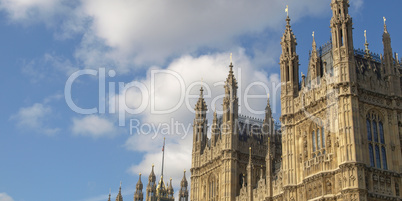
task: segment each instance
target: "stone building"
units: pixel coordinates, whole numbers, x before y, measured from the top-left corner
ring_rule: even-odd
[[[384,17],[383,53],[380,55],[370,52],[367,38],[364,50],[354,49],[352,19],[349,13],[349,0],[331,0],[332,17],[330,24],[332,38],[330,42],[318,48],[313,35],[312,48],[310,55],[307,76],[302,73],[299,81],[299,59],[296,51],[297,45],[296,37],[291,28],[289,14],[286,20],[287,24],[281,41],[282,51],[280,58],[281,84],[281,126],[274,123],[268,97],[264,120],[240,115],[238,111],[237,82],[233,72],[233,63],[229,64],[229,74],[225,83],[225,95],[223,99],[223,113],[220,117],[214,112],[210,138],[207,137],[208,129],[207,106],[203,96],[203,88],[200,89],[200,96],[195,107],[195,117],[193,125],[193,145],[191,167],[191,193],[188,192],[188,183],[184,174],[180,186],[179,201],[188,201],[189,195],[192,201],[248,201],[273,200],[282,201],[325,200],[351,200],[355,201],[378,200],[401,200],[402,182],[402,66],[397,54],[393,52],[391,45],[391,37]],[[143,186],[140,175],[133,201],[145,201],[174,200],[172,184],[165,186],[162,176],[158,184],[152,166],[145,197],[142,192]],[[115,201],[123,201],[121,187]]]
[[[280,60],[281,82],[281,125],[280,132],[275,130],[268,101],[264,120],[242,117],[238,112],[237,82],[233,74],[233,64],[229,65],[229,74],[226,80],[222,117],[214,116],[211,131],[211,139],[207,138],[207,106],[203,98],[203,88],[195,108],[191,177],[191,200],[195,201],[208,200],[212,201],[261,200],[401,200],[402,170],[402,108],[401,79],[402,67],[397,55],[392,52],[391,39],[384,19],[383,41],[384,51],[380,56],[371,52],[366,38],[365,50],[354,49],[353,40],[353,25],[349,10],[349,0],[331,0],[332,17],[330,24],[332,40],[318,49],[314,37],[313,38],[307,75],[302,75],[299,81],[299,59],[296,51],[297,43],[296,38],[291,28],[289,15],[286,20],[287,24],[281,41],[282,53]]]

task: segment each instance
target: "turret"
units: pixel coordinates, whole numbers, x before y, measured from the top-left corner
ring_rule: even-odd
[[[298,96],[299,87],[298,89],[299,79],[298,75],[299,67],[299,58],[296,52],[296,47],[297,45],[296,38],[291,28],[290,22],[291,20],[288,15],[285,22],[287,22],[285,31],[281,39],[282,53],[280,57],[281,82],[282,84],[281,97],[289,96],[294,97]]]
[[[168,187],[167,190],[168,198],[170,199],[174,199],[174,191],[172,183],[172,178],[170,178],[170,182]]]
[[[116,197],[116,201],[123,201],[123,198],[121,192],[121,188],[122,182],[120,182],[120,185],[118,195]]]
[[[265,116],[263,124],[263,128],[262,130],[264,135],[264,139],[268,139],[268,137],[274,134],[274,121],[272,115],[272,110],[270,104],[270,96],[268,93],[267,105],[265,109]]]
[[[354,67],[354,56],[353,33],[353,24],[352,19],[349,14],[349,10],[350,5],[348,0],[332,0],[331,7],[333,14],[331,21],[332,43],[334,72],[335,78],[337,82],[355,82],[357,78],[356,77],[356,70],[352,67]]]
[[[251,147],[249,147],[249,161],[247,167],[247,180],[248,186],[247,184],[248,201],[253,201],[253,183],[254,185],[253,179],[253,175],[252,177],[253,171],[252,156]]]
[[[266,179],[267,195],[268,197],[272,197],[272,178],[272,158],[270,138],[268,138],[268,149],[267,154],[265,159],[266,161]]]
[[[218,122],[216,110],[215,109],[213,116],[213,123],[211,129],[211,146],[215,146],[217,141],[219,138],[220,131],[219,130],[219,122]]]
[[[224,88],[225,88],[225,95],[223,99],[223,125],[225,128],[225,135],[226,133],[230,137],[237,134],[237,123],[236,125],[238,114],[238,102],[237,91],[238,87],[236,79],[234,75],[232,61],[229,66],[230,70],[229,69],[229,74],[226,80]],[[229,146],[234,146],[234,142],[230,142]],[[231,147],[227,147],[225,148],[229,148]]]
[[[179,196],[179,200],[182,201],[188,201],[188,183],[186,179],[186,172],[184,169],[184,172],[182,180],[180,184]]]
[[[195,117],[193,125],[193,130],[194,128],[193,135],[193,152],[201,153],[202,154],[207,142],[207,126],[208,122],[206,117],[207,107],[207,106],[203,97],[203,88],[201,87],[200,91],[200,95],[197,103],[195,107]]]
[[[395,73],[394,63],[393,52],[391,45],[391,38],[389,33],[387,29],[386,20],[385,16],[384,19],[384,32],[382,38],[383,36],[383,42],[384,54],[382,64],[383,62],[383,67],[385,71],[385,75],[390,75]]]
[[[136,190],[134,194],[134,201],[143,201],[143,194],[142,189],[143,191],[143,185],[141,179],[141,172],[139,175],[139,179],[136,185]]]
[[[286,116],[288,114],[293,113],[293,101],[288,101],[298,96],[299,90],[299,79],[298,75],[299,67],[299,58],[296,52],[296,48],[297,44],[295,35],[294,35],[290,25],[290,19],[288,14],[286,19],[287,25],[286,23],[286,28],[281,40],[282,53],[280,57],[281,86],[281,110],[282,116]]]
[[[391,94],[400,95],[401,93],[400,81],[401,83],[400,76],[399,78],[400,73],[398,69],[399,63],[398,53],[393,54],[393,51],[391,45],[391,38],[389,33],[387,29],[386,20],[385,16],[384,19],[384,29],[383,38],[384,54],[382,62],[382,67],[385,71],[384,76],[388,78],[390,85],[389,89],[391,93]]]
[[[321,72],[321,65],[320,58],[318,54],[317,47],[315,39],[315,34],[313,31],[312,37],[313,35],[312,50],[310,57],[310,61],[308,71],[310,78],[309,82],[313,85],[318,84],[318,80],[320,76],[321,78],[322,73]]]
[[[152,165],[152,169],[148,179],[148,183],[146,191],[146,201],[153,201],[155,200],[156,190],[156,177],[154,171],[154,165]]]

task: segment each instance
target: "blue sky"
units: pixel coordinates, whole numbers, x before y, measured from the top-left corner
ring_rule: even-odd
[[[166,136],[166,153],[165,176],[172,177],[176,191],[184,170],[190,168],[192,131],[190,126],[194,115],[192,109],[197,99],[200,79],[211,88],[206,99],[211,112],[217,106],[219,111],[221,99],[214,103],[213,98],[222,94],[223,90],[219,83],[227,77],[230,52],[232,53],[235,72],[243,95],[251,82],[259,81],[269,86],[275,119],[279,119],[279,93],[272,88],[279,82],[280,38],[285,27],[285,5],[289,4],[292,28],[298,40],[298,51],[302,72],[307,73],[308,55],[312,41],[311,32],[315,31],[317,44],[322,45],[330,39],[329,23],[331,14],[328,0],[249,1],[183,1],[177,0],[169,2],[125,0],[0,0],[0,64],[2,71],[0,75],[1,108],[0,123],[0,201],[89,201],[106,200],[110,187],[115,197],[121,180],[124,200],[132,199],[139,172],[143,173],[144,184],[154,162],[156,174],[160,175],[162,138]],[[387,17],[387,24],[391,37],[394,52],[400,52],[402,43],[400,22],[402,2],[394,0],[351,0],[351,12],[354,22],[354,48],[364,48],[363,34],[366,29],[372,52],[382,53],[383,16]],[[71,83],[71,95],[73,103],[82,108],[98,108],[104,104],[106,109],[104,113],[81,114],[70,107],[66,98],[65,88],[71,75],[84,70],[98,74],[80,76]],[[251,109],[245,103],[241,105],[242,113],[258,117],[253,111],[264,111],[266,98],[250,101]],[[180,80],[193,98],[189,99],[188,105],[184,102],[165,114],[156,114],[152,107],[157,111],[165,111],[175,106],[182,94]],[[104,97],[99,98],[99,81],[102,70],[106,72]],[[138,88],[124,90],[119,88],[119,82],[144,87],[149,93],[145,93]],[[134,109],[144,105],[144,109],[138,113],[122,115],[126,105]],[[249,90],[250,94],[267,94],[262,87],[254,87]],[[178,130],[170,129],[172,121],[184,126]],[[165,70],[171,74],[156,73]],[[212,112],[207,115],[212,121]],[[139,127],[136,122],[147,126]],[[115,92],[109,90],[110,85]]]

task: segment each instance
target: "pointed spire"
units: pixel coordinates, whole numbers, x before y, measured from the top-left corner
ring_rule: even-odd
[[[365,52],[368,56],[370,54],[369,45],[367,38],[367,32],[368,31],[364,30],[365,44],[364,43],[365,47]]]
[[[111,201],[111,187],[109,190],[109,196],[108,201]]]
[[[249,165],[251,165],[252,161],[252,149],[253,148],[249,147]]]
[[[170,178],[170,183],[167,189],[168,196],[169,198],[173,198],[174,196],[174,191],[172,183],[172,178]]]
[[[313,48],[313,52],[316,51],[317,47],[315,39],[315,33],[313,30],[312,34],[313,40],[312,46]]]
[[[286,7],[285,11],[287,14],[287,19],[286,17],[287,25],[288,26],[285,26],[290,28],[290,21],[289,12],[289,8],[287,4]]]
[[[386,18],[384,17],[384,24],[383,43],[384,52],[383,59],[383,67],[385,70],[385,75],[390,75],[394,73],[394,63],[393,52],[391,44],[391,38],[390,34],[387,30],[386,23]]]
[[[384,32],[387,33],[388,33],[387,29],[386,20],[388,20],[384,17],[386,16],[383,17],[384,23]]]
[[[141,179],[141,175],[143,174],[139,173],[139,179],[136,185],[136,190],[134,194],[134,201],[142,201],[143,199],[143,192],[142,194],[143,185]]]
[[[116,197],[116,201],[123,201],[123,196],[122,198],[121,190],[122,182],[120,181],[119,193],[118,194]]]
[[[204,90],[202,86],[201,85],[200,92],[200,93],[198,101],[195,108],[196,110],[205,111],[207,110],[207,106],[205,101],[203,97],[205,95],[203,94]]]
[[[181,187],[179,191],[179,199],[180,201],[183,200],[188,201],[188,188],[187,190],[188,183],[186,179],[186,170],[184,170],[184,172],[183,177],[181,181],[180,186]]]
[[[138,181],[136,185],[137,189],[141,189],[142,191],[143,185],[141,179],[142,174],[140,173],[139,172],[139,177]]]

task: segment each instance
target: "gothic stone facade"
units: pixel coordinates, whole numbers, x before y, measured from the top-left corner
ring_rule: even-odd
[[[384,21],[384,30],[383,37],[384,53],[380,56],[370,52],[366,41],[365,50],[355,50],[353,43],[353,34],[352,19],[349,14],[349,0],[330,0],[333,14],[330,24],[332,36],[331,42],[318,49],[314,40],[307,74],[299,81],[299,62],[296,50],[297,42],[290,25],[290,20],[288,16],[285,32],[281,40],[282,54],[280,58],[281,80],[281,136],[274,128],[269,103],[267,107],[265,120],[259,122],[261,133],[254,132],[253,128],[242,134],[244,125],[249,121],[242,121],[238,112],[237,82],[233,74],[232,63],[226,83],[223,104],[223,114],[220,119],[214,114],[211,139],[207,138],[206,104],[201,94],[195,109],[191,178],[191,200],[223,200],[227,201],[244,200],[387,200],[401,200],[402,172],[402,113],[401,76],[402,70],[398,56],[392,52],[391,39]]]

